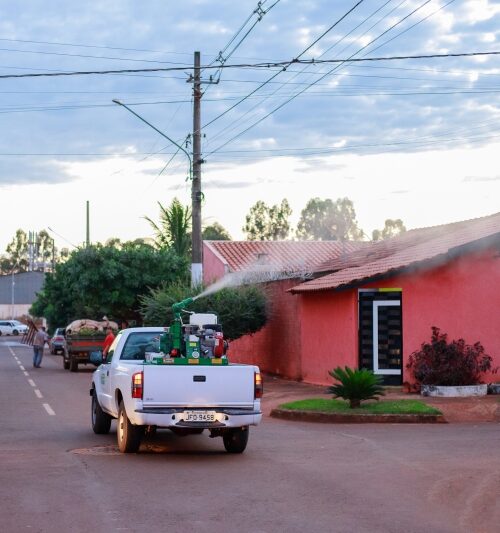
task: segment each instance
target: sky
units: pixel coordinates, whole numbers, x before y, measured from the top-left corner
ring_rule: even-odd
[[[500,2],[481,0],[277,0],[239,0],[185,0],[181,2],[117,0],[76,2],[53,1],[0,2],[0,121],[3,134],[0,149],[0,254],[19,228],[28,232],[49,229],[58,248],[80,246],[86,236],[86,201],[90,206],[90,239],[94,242],[152,237],[153,231],[145,216],[158,220],[160,207],[177,197],[185,204],[191,204],[187,157],[168,141],[112,100],[121,100],[173,140],[183,145],[192,129],[192,84],[186,83],[192,70],[194,51],[200,51],[203,70],[202,149],[203,224],[221,223],[235,239],[244,239],[242,227],[250,207],[261,199],[271,206],[286,198],[293,209],[292,227],[310,198],[351,198],[359,224],[368,237],[389,218],[401,218],[408,229],[485,216],[499,211],[500,185],[500,55],[324,63],[317,61],[500,51]],[[166,71],[44,77],[1,78],[8,75],[154,68],[177,69]],[[316,64],[293,64],[284,68],[255,65],[295,59],[315,59]]]

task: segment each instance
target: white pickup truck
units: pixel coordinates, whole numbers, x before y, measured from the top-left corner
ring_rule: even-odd
[[[211,437],[222,436],[225,449],[231,453],[241,453],[246,449],[249,433],[249,426],[260,423],[262,416],[260,401],[262,394],[262,379],[258,366],[240,364],[210,365],[196,364],[195,360],[181,361],[188,364],[152,364],[146,361],[159,352],[160,337],[166,328],[147,327],[126,329],[119,333],[111,346],[106,359],[94,372],[90,394],[92,398],[91,416],[93,432],[106,435],[109,431],[112,419],[117,419],[117,442],[121,452],[130,453],[138,450],[146,429],[167,428],[180,435],[201,433],[208,428]]]

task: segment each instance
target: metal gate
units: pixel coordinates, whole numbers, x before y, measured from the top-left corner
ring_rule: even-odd
[[[403,366],[402,351],[402,293],[400,289],[372,289],[359,291],[359,367],[372,370],[375,374],[382,376],[385,385],[398,385],[402,383],[402,370]]]

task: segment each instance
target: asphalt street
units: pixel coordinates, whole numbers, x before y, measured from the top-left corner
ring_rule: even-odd
[[[495,423],[426,425],[337,425],[287,422],[266,417],[260,426],[251,429],[249,446],[243,455],[226,454],[221,439],[209,439],[207,434],[179,438],[164,430],[144,442],[138,454],[121,454],[117,451],[114,422],[109,435],[94,435],[90,425],[90,400],[91,366],[74,373],[63,369],[61,356],[45,355],[40,370],[32,367],[32,349],[21,345],[16,337],[0,337],[0,532],[110,532],[114,531],[151,532],[350,532],[370,533],[431,532],[499,532],[500,517],[500,425]],[[271,382],[268,387],[269,399],[274,397]]]

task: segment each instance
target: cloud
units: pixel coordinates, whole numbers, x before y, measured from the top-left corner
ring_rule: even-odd
[[[467,176],[461,181],[466,182],[487,182],[500,181],[500,175],[496,176]]]

